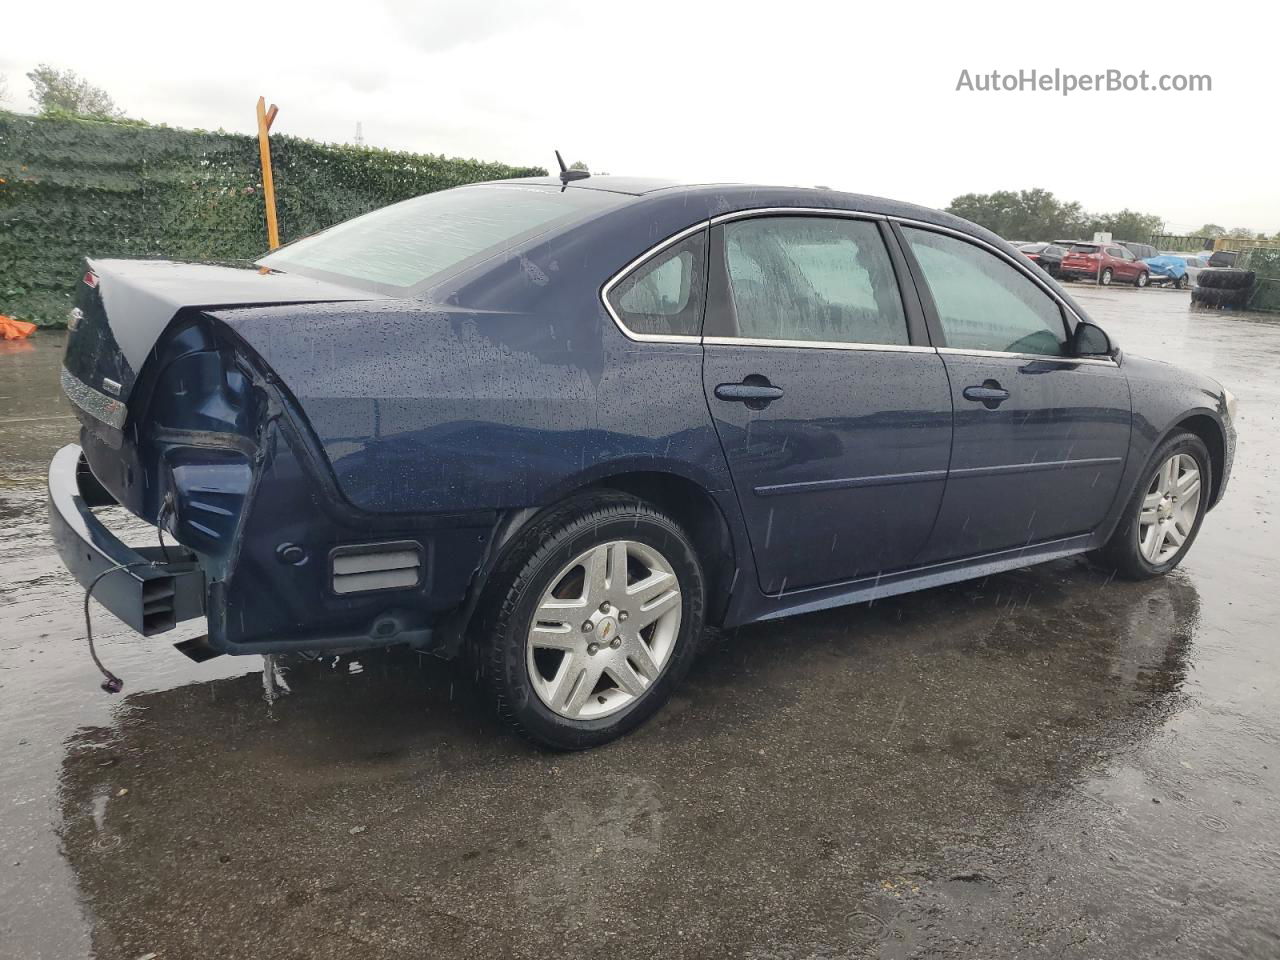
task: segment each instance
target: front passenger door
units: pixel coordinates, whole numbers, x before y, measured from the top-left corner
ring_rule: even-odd
[[[1127,378],[1112,359],[1080,359],[1071,355],[1068,327],[1060,303],[1011,260],[971,241],[939,231],[903,226],[901,232],[909,249],[933,332],[950,377],[955,409],[954,445],[946,489],[935,530],[921,560],[927,562],[981,555],[1089,533],[1102,522],[1116,494],[1130,443],[1131,406]]]

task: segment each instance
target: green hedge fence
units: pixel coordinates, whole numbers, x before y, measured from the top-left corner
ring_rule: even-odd
[[[70,306],[70,298],[83,256],[138,256],[207,259],[255,258],[267,250],[257,139],[253,136],[0,112],[0,312],[48,326],[62,326]],[[545,169],[314,142],[278,135],[272,137],[272,158],[281,238],[283,243],[392,202],[465,183],[546,173]]]

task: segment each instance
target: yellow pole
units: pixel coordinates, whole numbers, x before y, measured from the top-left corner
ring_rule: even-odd
[[[264,97],[260,97],[257,103],[257,116],[263,191],[269,245],[269,249],[273,250],[280,246],[269,141],[269,130],[277,112],[277,107],[273,104],[267,109]]]

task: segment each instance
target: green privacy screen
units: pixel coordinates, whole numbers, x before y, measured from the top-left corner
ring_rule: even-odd
[[[267,249],[257,140],[254,136],[0,112],[0,312],[49,326],[64,323],[82,258],[127,256],[208,259],[256,258]],[[272,136],[272,157],[281,239],[284,243],[372,209],[417,195],[477,181],[546,174],[545,169],[313,142],[284,136]]]

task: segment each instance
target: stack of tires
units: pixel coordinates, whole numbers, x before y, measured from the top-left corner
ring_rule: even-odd
[[[1254,272],[1236,268],[1207,268],[1199,272],[1196,288],[1192,291],[1192,302],[1207,306],[1237,308],[1244,308],[1248,302],[1256,279]]]

